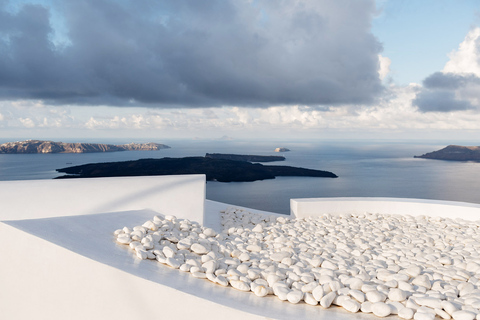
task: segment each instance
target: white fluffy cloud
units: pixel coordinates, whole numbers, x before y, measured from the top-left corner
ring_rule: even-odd
[[[424,89],[415,97],[414,104],[423,112],[444,112],[466,110],[478,110],[480,107],[480,28],[477,27],[471,30],[456,50],[449,54],[450,59],[446,64],[442,72],[437,72],[429,76],[423,81]]]

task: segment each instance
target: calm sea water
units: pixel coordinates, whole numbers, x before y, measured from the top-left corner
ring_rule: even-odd
[[[470,162],[456,162],[416,159],[412,156],[440,149],[452,142],[447,142],[351,141],[297,142],[280,143],[276,142],[228,141],[159,141],[173,148],[156,151],[148,151],[78,154],[52,154],[0,155],[0,180],[51,179],[59,175],[54,169],[68,166],[99,162],[106,162],[168,157],[203,156],[206,152],[269,155],[277,155],[273,150],[277,147],[286,147],[292,150],[283,154],[287,159],[283,162],[275,162],[270,164],[286,165],[331,171],[337,174],[339,178],[280,177],[273,180],[233,183],[207,182],[207,199],[269,211],[281,213],[289,213],[289,199],[294,198],[327,197],[395,197],[446,200],[480,203],[480,163]],[[472,142],[456,142],[457,144],[472,145]],[[124,143],[130,141],[108,141],[108,143]]]

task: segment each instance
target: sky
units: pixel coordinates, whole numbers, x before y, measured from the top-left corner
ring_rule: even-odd
[[[60,141],[88,139],[112,139],[161,141],[171,139],[276,139],[411,139],[476,140],[480,133],[480,4],[477,0],[239,0],[92,0],[72,1],[50,0],[0,0],[0,140],[49,139]]]

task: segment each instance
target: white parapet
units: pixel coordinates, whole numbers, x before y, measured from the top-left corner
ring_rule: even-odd
[[[131,210],[148,209],[164,214],[176,214],[180,211],[186,218],[201,222],[203,217],[205,194],[205,175],[178,175],[176,176],[157,176],[75,179],[43,180],[9,181],[0,181],[0,221],[79,215]]]
[[[431,200],[419,199],[393,198],[346,198],[314,198],[290,199],[291,215],[295,217],[302,218],[310,216],[320,216],[326,214],[354,213],[358,214],[367,212],[371,213],[394,214],[418,216],[419,215],[435,216],[447,218],[460,218],[470,220],[480,220],[480,205],[461,202]]]

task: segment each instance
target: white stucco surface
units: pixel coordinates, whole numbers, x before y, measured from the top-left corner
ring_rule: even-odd
[[[116,244],[112,231],[121,227],[138,225],[158,214],[173,214],[178,217],[198,221],[220,231],[220,212],[232,205],[205,200],[205,176],[157,177],[121,178],[42,181],[29,181],[1,183],[0,240],[3,245],[0,250],[0,319],[79,319],[242,319],[377,319],[369,314],[351,314],[340,308],[324,309],[303,304],[290,304],[271,296],[259,298],[253,294],[219,286],[153,261],[136,259],[127,246]],[[374,198],[328,198],[324,199],[292,199],[292,212],[299,217],[324,213],[365,212],[436,215],[477,220],[480,216],[480,205],[422,200]],[[259,210],[247,209],[255,213]]]
[[[480,205],[462,202],[444,201],[417,199],[391,198],[306,198],[302,199],[290,199],[291,215],[300,218],[311,216],[319,216],[325,214],[354,213],[363,213],[367,212],[372,213],[395,214],[416,216],[420,215],[437,216],[447,218],[460,218],[470,220],[480,220]]]
[[[144,209],[149,209],[166,214],[173,214],[180,212],[187,218],[197,221],[203,219],[203,207],[205,196],[205,175],[179,175],[177,176],[119,177],[113,178],[68,179],[50,180],[0,181],[0,220],[7,220],[28,219],[86,214]]]

